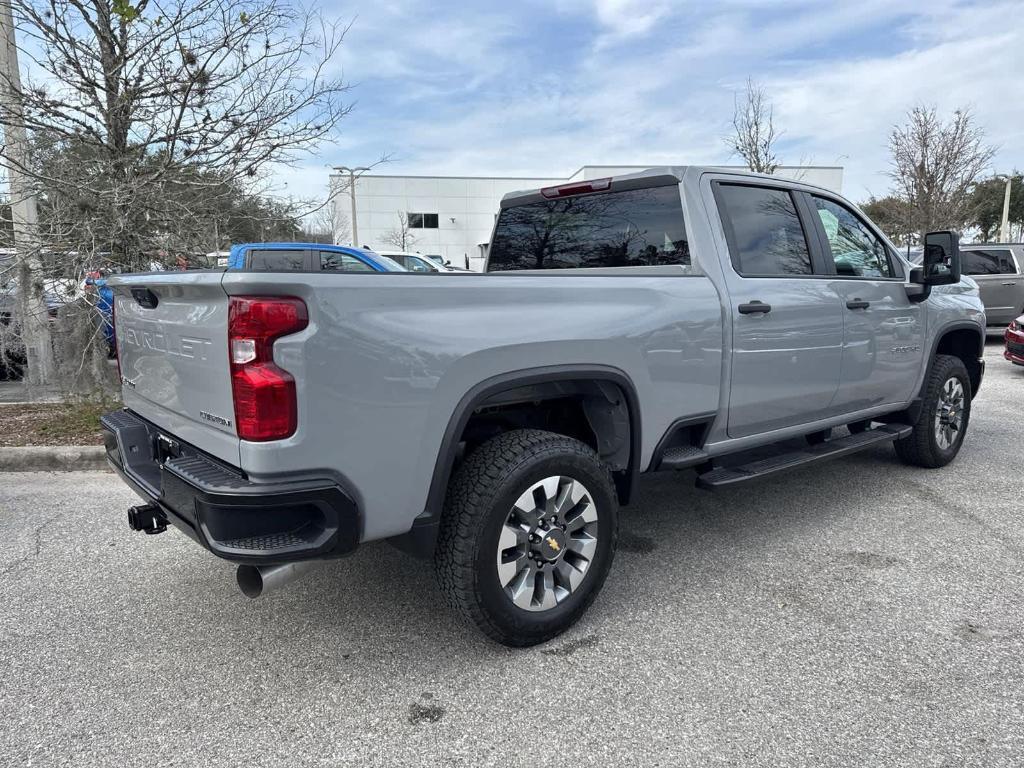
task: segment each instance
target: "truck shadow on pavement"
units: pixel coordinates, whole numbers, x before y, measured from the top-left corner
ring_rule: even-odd
[[[819,541],[819,546],[801,556],[825,560],[835,566],[877,569],[899,565],[893,554],[872,552],[859,544],[842,551],[820,546],[832,527],[856,514],[885,504],[889,484],[882,479],[905,471],[886,446],[824,467],[806,468],[750,487],[708,492],[694,488],[692,472],[668,473],[644,477],[632,504],[621,511],[618,553],[602,595],[576,628],[548,645],[556,649],[592,636],[606,621],[617,623],[616,614],[625,604],[636,605],[629,585],[650,584],[649,601],[681,589],[692,592],[750,567],[748,563],[795,551],[809,541]],[[252,631],[273,633],[278,640],[295,641],[300,630],[305,647],[318,638],[324,643],[348,648],[352,654],[402,653],[414,645],[435,644],[485,655],[517,653],[491,643],[446,606],[434,582],[431,562],[413,558],[382,542],[362,547],[351,557],[331,562],[298,581],[252,602],[234,593],[220,609],[231,612],[225,623],[249,624]],[[209,579],[223,581],[223,572],[219,569]]]

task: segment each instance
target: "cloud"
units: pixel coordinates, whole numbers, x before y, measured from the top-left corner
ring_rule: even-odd
[[[384,173],[561,176],[586,163],[721,163],[730,159],[721,140],[731,121],[734,94],[751,75],[767,86],[784,134],[780,149],[784,161],[845,165],[847,193],[856,200],[887,189],[887,133],[914,103],[925,102],[947,111],[969,104],[994,143],[1002,145],[996,161],[1001,171],[1024,166],[1024,144],[1018,140],[1024,117],[1017,80],[1024,69],[1024,26],[1005,23],[1020,15],[1010,4],[966,4],[945,0],[924,6],[908,0],[869,0],[839,4],[797,0],[768,4],[753,0],[688,5],[628,0],[534,0],[479,9],[475,3],[429,4],[424,0],[407,0],[366,8],[349,33],[343,60],[357,103],[337,145],[323,148],[323,164],[363,164],[389,152],[396,158]],[[311,161],[307,174],[289,172],[289,190],[317,194],[327,182]]]

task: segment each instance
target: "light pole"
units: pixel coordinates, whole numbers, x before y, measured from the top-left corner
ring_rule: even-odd
[[[1011,193],[1012,177],[1004,174],[999,174],[997,178],[1001,177],[1006,179],[1004,198],[1000,230],[999,242],[1004,243],[1009,242],[1009,210]]]
[[[370,168],[362,167],[351,168],[344,166],[334,166],[335,171],[349,174],[349,187],[351,206],[351,222],[352,244],[355,247],[359,247],[356,204],[355,182],[357,177],[357,173],[370,171]]]

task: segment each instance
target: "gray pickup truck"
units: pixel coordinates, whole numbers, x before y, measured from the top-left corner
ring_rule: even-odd
[[[351,273],[311,271],[281,273],[197,272],[121,276],[112,280],[124,409],[103,417],[109,463],[145,502],[128,511],[131,528],[157,534],[172,524],[216,555],[238,564],[238,585],[250,596],[285,582],[312,564],[381,538],[433,560],[440,586],[450,603],[496,641],[518,646],[546,641],[577,620],[601,589],[616,550],[618,507],[627,503],[641,473],[684,470],[704,489],[733,486],[891,441],[903,462],[941,468],[959,453],[983,372],[984,311],[974,281],[961,277],[957,236],[949,231],[928,234],[923,266],[912,267],[861,212],[835,193],[802,183],[698,167],[675,167],[509,195],[503,200],[490,247],[488,273]]]
[[[978,284],[981,298],[986,310],[986,317],[990,329],[1002,332],[1009,323],[1024,313],[1024,276],[1021,268],[1024,263],[1024,244],[973,244],[964,247],[961,256],[963,273],[970,276]]]

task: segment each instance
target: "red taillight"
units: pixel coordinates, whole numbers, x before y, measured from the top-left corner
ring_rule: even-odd
[[[607,191],[611,188],[611,178],[604,178],[585,182],[573,183],[557,186],[542,188],[541,191],[542,196],[549,199]]]
[[[297,402],[294,378],[273,362],[273,343],[277,338],[303,330],[308,324],[307,308],[301,299],[289,297],[231,297],[229,308],[229,353],[237,434],[240,438],[251,441],[265,441],[282,439],[291,436],[297,428]]]

